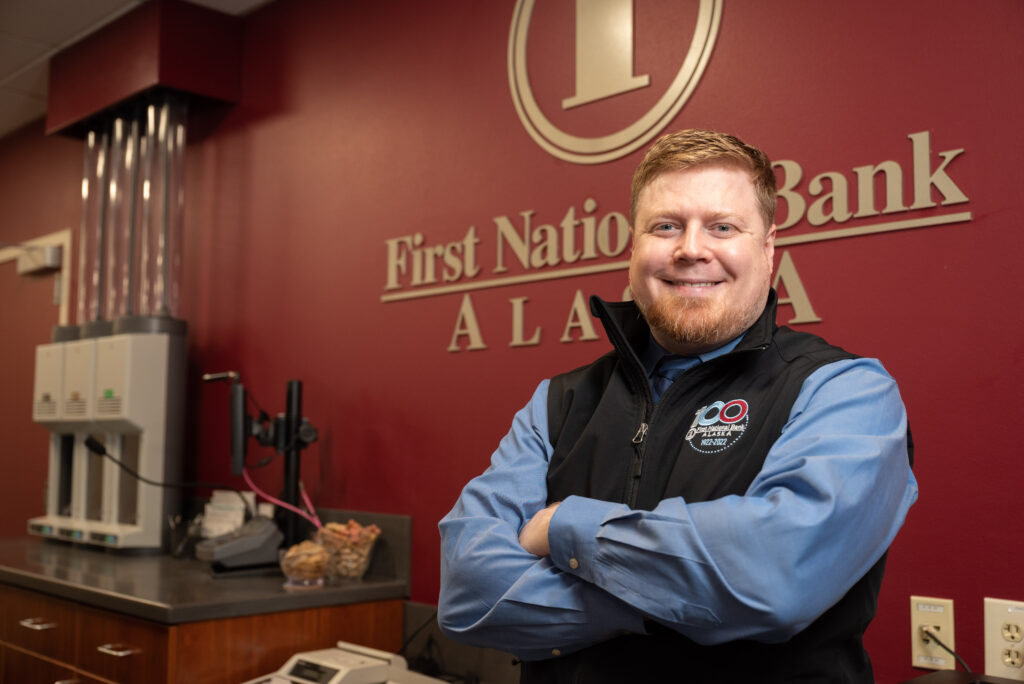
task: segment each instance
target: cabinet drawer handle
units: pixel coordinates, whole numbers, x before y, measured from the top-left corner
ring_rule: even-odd
[[[38,631],[52,629],[57,627],[56,623],[47,621],[46,618],[36,617],[34,618],[29,618],[18,621],[20,625],[26,628]]]
[[[125,644],[113,643],[105,644],[97,647],[97,650],[102,653],[116,657],[125,657],[140,652],[140,650],[134,647]]]

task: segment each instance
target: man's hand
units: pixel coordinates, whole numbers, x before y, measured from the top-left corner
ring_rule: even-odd
[[[549,521],[560,503],[554,503],[535,514],[522,528],[519,535],[519,541],[523,548],[532,554],[543,557],[550,554],[548,538]]]

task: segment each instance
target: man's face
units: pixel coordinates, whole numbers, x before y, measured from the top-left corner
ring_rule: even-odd
[[[766,227],[761,216],[749,172],[735,165],[708,164],[661,174],[640,192],[636,213],[629,276],[633,297],[650,325],[656,341],[667,350],[680,354],[693,354],[711,350],[739,335],[757,320],[765,304],[770,285],[776,226]]]

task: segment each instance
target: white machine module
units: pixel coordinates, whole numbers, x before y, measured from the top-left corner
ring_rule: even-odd
[[[29,519],[28,530],[31,534],[85,544],[117,548],[159,548],[164,546],[168,517],[178,510],[178,496],[135,479],[113,462],[91,452],[86,443],[90,437],[100,442],[114,459],[149,481],[174,482],[180,479],[180,465],[185,365],[184,334],[158,333],[130,333],[40,345],[36,351],[33,419],[51,430],[45,515]]]
[[[336,648],[297,653],[288,660],[276,673],[250,680],[244,684],[438,684],[441,680],[408,670],[406,662],[402,656],[366,647],[339,641]]]

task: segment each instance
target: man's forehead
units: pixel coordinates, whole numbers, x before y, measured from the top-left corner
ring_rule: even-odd
[[[647,185],[642,188],[638,196],[637,208],[638,212],[653,191],[681,176],[694,176],[709,171],[724,171],[737,172],[745,177],[746,181],[744,185],[750,192],[750,198],[756,203],[756,194],[753,177],[749,169],[738,163],[706,163],[681,169],[668,169],[651,178]]]
[[[658,205],[654,205],[650,199],[649,189],[670,181],[670,176],[681,174],[694,174],[709,170],[737,171],[745,176],[743,203],[750,202],[747,206],[728,206],[714,207],[707,211],[704,218],[711,221],[738,218],[737,213],[751,212],[746,221],[753,222],[767,236],[770,227],[763,217],[752,171],[741,163],[725,161],[704,163],[681,169],[667,169],[653,177],[637,196],[635,223],[640,223],[643,217],[673,216],[679,209],[678,203],[674,202],[675,196],[670,193],[661,198]],[[633,224],[631,233],[636,231],[637,226]]]

